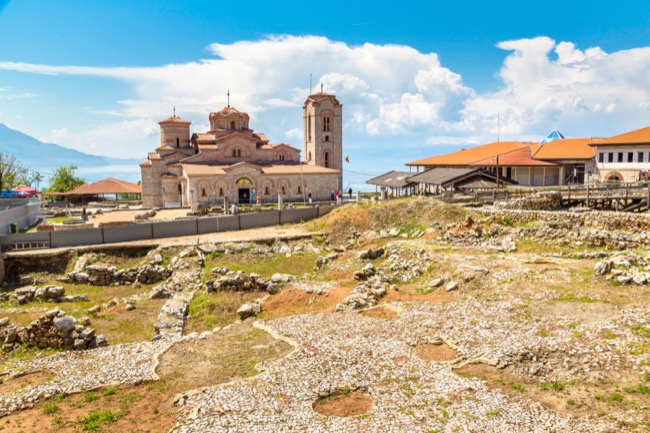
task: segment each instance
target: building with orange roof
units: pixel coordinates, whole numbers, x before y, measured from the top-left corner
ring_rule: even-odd
[[[209,114],[210,131],[190,135],[190,122],[174,116],[160,122],[161,136],[160,146],[153,152],[149,152],[147,160],[141,164],[143,207],[167,207],[209,205],[209,204],[270,202],[282,197],[286,201],[303,201],[309,196],[315,200],[328,200],[332,192],[342,189],[342,106],[334,95],[321,92],[309,96],[304,104],[303,113],[305,127],[304,142],[304,156],[307,161],[301,161],[301,150],[284,143],[272,144],[265,134],[253,131],[249,126],[249,115],[230,106]]]
[[[442,155],[435,156],[407,163],[406,166],[415,167],[417,171],[440,167],[451,167],[484,168],[494,172],[498,171],[500,176],[515,180],[521,186],[548,186],[592,182],[598,178],[594,159],[595,151],[591,145],[599,139],[591,138],[566,138],[555,129],[546,139],[539,143],[512,141],[490,143]]]
[[[596,140],[590,144],[596,155],[596,174],[600,182],[631,182],[650,179],[650,127],[645,127],[604,139]]]

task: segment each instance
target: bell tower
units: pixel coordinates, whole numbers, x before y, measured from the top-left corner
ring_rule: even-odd
[[[342,104],[336,99],[335,95],[324,93],[321,86],[321,92],[309,96],[304,104],[303,110],[304,120],[304,152],[303,157],[308,164],[335,169],[340,171],[338,183],[338,190],[342,189],[342,164],[343,160],[342,143]]]

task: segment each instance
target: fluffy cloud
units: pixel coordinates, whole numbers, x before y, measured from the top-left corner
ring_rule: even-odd
[[[499,115],[501,137],[511,139],[539,139],[556,126],[569,136],[592,135],[610,135],[647,124],[650,105],[650,51],[647,47],[608,53],[597,47],[581,50],[570,42],[558,42],[546,37],[499,42],[497,47],[508,52],[498,75],[502,84],[497,91],[479,94],[465,84],[461,74],[442,65],[435,53],[422,53],[409,46],[366,44],[355,46],[315,36],[273,36],[261,40],[209,45],[213,57],[192,62],[151,67],[112,67],[56,66],[0,62],[0,69],[42,74],[87,75],[121,80],[133,89],[130,98],[118,101],[120,107],[103,111],[105,122],[87,130],[77,130],[69,125],[65,135],[59,126],[59,139],[69,146],[101,154],[144,157],[157,140],[157,121],[170,115],[172,106],[176,106],[179,115],[192,121],[194,131],[206,130],[207,114],[226,105],[226,92],[231,91],[230,104],[251,115],[251,126],[266,133],[275,142],[285,138],[300,149],[302,138],[302,104],[309,93],[310,74],[313,74],[312,91],[318,91],[322,82],[326,92],[336,93],[345,106],[346,147],[353,149],[369,139],[377,146],[400,148],[394,143],[465,146],[490,141],[496,138]]]

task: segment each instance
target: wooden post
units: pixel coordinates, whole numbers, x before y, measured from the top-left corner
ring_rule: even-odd
[[[650,212],[650,183],[648,183],[647,200],[647,212]]]
[[[590,196],[590,192],[589,185],[587,185],[587,191],[586,202],[586,206],[589,207]]]

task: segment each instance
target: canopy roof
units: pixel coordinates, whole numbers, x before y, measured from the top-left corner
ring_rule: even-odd
[[[142,186],[114,178],[108,178],[94,183],[82,185],[64,194],[69,196],[78,195],[93,195],[116,194],[142,194]]]
[[[396,171],[391,171],[389,172],[374,178],[370,179],[365,182],[368,184],[385,187],[396,188],[403,188],[409,185],[411,183],[406,179],[414,174],[410,172]]]

